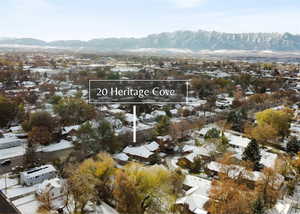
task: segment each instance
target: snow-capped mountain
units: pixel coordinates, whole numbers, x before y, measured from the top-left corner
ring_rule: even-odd
[[[206,31],[200,30],[196,32],[190,31],[179,31],[168,33],[153,34],[143,38],[116,38],[94,39],[88,41],[72,40],[64,40],[49,42],[47,42],[40,40],[28,38],[2,38],[0,41],[0,45],[21,45],[50,46],[64,48],[81,48],[87,50],[103,51],[118,50],[128,50],[153,49],[181,49],[194,51],[207,50],[262,50],[285,51],[300,51],[300,35],[296,35],[288,33],[281,34],[279,33],[223,33],[212,31]]]

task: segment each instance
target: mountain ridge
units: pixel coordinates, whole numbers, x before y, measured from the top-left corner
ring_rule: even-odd
[[[153,48],[168,49],[172,48],[177,49],[188,49],[193,51],[210,50],[261,50],[284,51],[300,51],[300,35],[288,33],[226,33],[214,31],[209,31],[199,30],[197,31],[185,31],[165,32],[157,34],[151,34],[145,37],[139,38],[97,38],[86,41],[78,40],[59,40],[48,42],[42,40],[31,38],[0,38],[0,45],[15,45],[50,46],[62,48],[80,48],[97,51],[124,50],[131,50],[145,48]]]

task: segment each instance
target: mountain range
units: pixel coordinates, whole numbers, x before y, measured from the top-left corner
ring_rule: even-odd
[[[113,38],[93,39],[88,41],[74,40],[61,40],[49,42],[31,38],[0,38],[0,45],[20,45],[46,47],[66,48],[75,49],[79,49],[98,51],[137,50],[142,49],[184,49],[192,51],[211,50],[254,50],[291,51],[300,51],[300,35],[288,33],[224,33],[212,31],[206,31],[200,30],[198,31],[179,31],[168,33],[153,34],[142,38]]]

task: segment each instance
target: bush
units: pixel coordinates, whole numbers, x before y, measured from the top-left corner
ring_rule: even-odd
[[[193,159],[193,163],[190,164],[189,171],[192,173],[200,173],[203,167],[203,161],[201,157],[202,156],[197,156]]]
[[[206,133],[204,138],[207,139],[213,139],[220,138],[220,131],[218,129],[214,128],[211,129],[206,132],[208,133]]]
[[[59,103],[59,101],[63,98],[61,96],[55,95],[51,97],[49,101],[49,103],[55,105]]]

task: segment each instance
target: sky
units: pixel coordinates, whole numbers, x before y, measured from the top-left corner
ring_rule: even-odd
[[[143,37],[151,34],[181,30],[213,30],[223,32],[278,32],[282,33],[287,32],[300,34],[300,0],[0,0],[0,37],[22,37],[42,39],[47,41],[58,40],[87,40],[96,38],[119,37]]]

